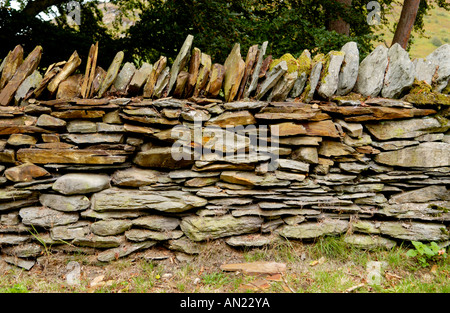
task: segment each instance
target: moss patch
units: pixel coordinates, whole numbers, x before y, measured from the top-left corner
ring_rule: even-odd
[[[299,74],[303,73],[303,72],[307,74],[308,75],[310,75],[312,68],[312,64],[311,55],[310,53],[306,48],[302,53],[297,60],[297,61],[299,68]]]
[[[353,92],[352,92],[347,95],[343,96],[335,96],[331,99],[335,101],[341,100],[340,101],[356,100],[363,101],[367,100],[367,97],[365,97],[360,94]]]
[[[288,68],[288,72],[289,74],[299,70],[299,65],[297,62],[297,61],[291,54],[287,53],[280,58],[275,60],[270,64],[269,71],[273,69],[275,66],[283,61],[286,61]]]
[[[416,105],[435,105],[450,106],[450,95],[444,94],[442,93],[432,92],[432,87],[424,81],[419,81],[415,80],[412,88],[409,94],[404,97],[403,100],[412,103]]]

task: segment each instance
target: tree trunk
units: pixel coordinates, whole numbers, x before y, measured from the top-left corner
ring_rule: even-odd
[[[349,23],[348,23],[341,18],[337,18],[339,19],[332,20],[329,22],[328,29],[331,31],[335,31],[340,34],[343,34],[349,36],[350,32],[350,27]],[[333,0],[344,5],[348,7],[350,7],[352,3],[352,0]]]
[[[413,28],[419,8],[420,0],[404,0],[404,2],[401,14],[395,33],[392,43],[393,46],[396,43],[400,44],[405,50],[406,48]]]

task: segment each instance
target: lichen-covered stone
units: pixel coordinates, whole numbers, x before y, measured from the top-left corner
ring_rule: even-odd
[[[332,51],[327,54],[326,59],[322,73],[319,87],[318,92],[320,96],[326,99],[330,99],[336,92],[338,88],[339,76],[340,70],[345,56],[345,52],[339,51],[340,52]]]
[[[384,80],[385,72],[388,65],[388,48],[382,45],[380,45],[373,51],[361,62],[358,73],[358,78],[355,87],[355,91],[365,96],[375,97],[381,92]]]
[[[249,233],[253,233],[258,231],[262,225],[263,219],[259,217],[250,217],[248,216],[236,218],[230,215],[226,215],[219,217],[211,217],[189,216],[182,219],[181,228],[188,238],[194,241],[201,241],[218,238]]]
[[[382,96],[386,98],[397,98],[410,88],[412,87],[414,80],[414,68],[413,64],[410,59],[409,55],[397,42],[389,49],[388,53],[389,65],[384,79],[383,88],[381,92]]]
[[[288,68],[287,73],[290,74],[294,72],[298,72],[299,68],[299,65],[297,61],[292,55],[292,54],[287,53],[278,59],[273,60],[269,67],[269,71],[270,71],[277,65],[283,61],[285,61],[287,65]]]
[[[66,195],[83,194],[97,192],[110,187],[110,178],[108,175],[100,174],[81,174],[73,173],[64,175],[57,179],[52,188],[56,191]]]
[[[351,92],[355,85],[358,77],[359,65],[360,57],[358,48],[356,42],[348,42],[342,47],[341,52],[345,53],[343,64],[340,71],[339,76],[338,88],[335,94],[339,96],[344,96]]]
[[[348,221],[340,220],[326,220],[324,221],[315,223],[313,222],[302,223],[297,225],[287,225],[280,228],[279,233],[280,236],[290,239],[312,239],[326,235],[338,235],[344,233],[348,228]]]
[[[144,191],[128,189],[110,188],[98,193],[94,194],[91,200],[92,204],[92,208],[96,211],[127,210],[152,209],[160,211],[172,213],[183,212],[193,208],[205,206],[207,202],[205,199],[195,196],[187,192],[179,191]]]
[[[393,166],[410,167],[422,167],[426,168],[450,166],[450,144],[439,142],[426,142],[419,145],[398,150],[380,153],[375,158],[376,161],[380,163]]]

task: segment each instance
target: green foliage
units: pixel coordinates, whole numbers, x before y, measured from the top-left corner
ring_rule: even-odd
[[[431,39],[431,43],[435,46],[438,47],[442,45],[442,43],[440,39],[436,37],[434,37]]]
[[[447,253],[446,253],[445,249],[440,248],[435,242],[431,242],[429,245],[416,241],[412,241],[413,246],[414,244],[415,249],[408,250],[406,254],[408,257],[415,258],[422,267],[426,267],[430,265],[429,262],[433,261],[434,262],[447,257]]]
[[[213,272],[211,273],[207,273],[202,276],[202,282],[207,285],[212,285],[215,287],[219,287],[227,284],[231,281],[229,277],[225,274],[221,272]]]
[[[68,59],[72,53],[76,50],[83,62],[86,62],[90,46],[97,41],[99,41],[101,57],[98,62],[100,66],[107,68],[114,57],[115,54],[120,47],[121,40],[112,36],[103,24],[101,20],[102,16],[96,5],[97,1],[81,3],[80,21],[80,25],[68,25],[63,5],[60,9],[61,16],[56,19],[54,23],[37,18],[28,16],[19,11],[4,7],[0,7],[0,40],[3,44],[0,47],[0,58],[2,58],[19,43],[24,49],[25,53],[31,52],[35,46],[40,45],[43,47],[43,56],[41,60],[40,67],[45,68],[50,64]],[[80,68],[83,68],[85,63],[83,63]]]
[[[0,39],[4,44],[0,46],[0,58],[7,54],[15,45],[21,44],[27,53],[37,45],[43,46],[44,50],[41,66],[43,68],[53,63],[65,60],[76,50],[83,61],[80,68],[84,68],[90,45],[99,40],[101,57],[98,65],[106,69],[117,52],[122,49],[125,53],[125,61],[134,61],[138,65],[144,61],[154,63],[162,54],[173,60],[188,34],[192,34],[195,38],[194,45],[211,56],[214,62],[223,63],[235,43],[240,43],[243,58],[251,45],[269,41],[268,53],[275,59],[286,53],[290,53],[297,58],[305,48],[315,54],[338,50],[348,41],[356,41],[363,59],[373,48],[373,43],[381,41],[382,36],[374,34],[377,29],[388,24],[385,13],[390,12],[395,0],[379,0],[381,11],[381,26],[372,26],[367,23],[367,0],[353,0],[350,8],[334,0],[184,0],[109,0],[119,7],[117,19],[114,24],[115,29],[108,28],[102,21],[102,13],[98,6],[100,0],[85,1],[77,0],[81,7],[81,25],[72,25],[67,22],[67,1],[61,0],[53,22],[27,16],[20,11],[10,9],[10,1],[6,1],[0,7]],[[424,27],[424,18],[433,7],[438,6],[450,10],[450,4],[445,0],[428,0],[421,2],[415,25],[415,31],[422,35]],[[349,36],[330,31],[330,22],[339,18],[349,23],[350,31]],[[137,22],[121,35],[121,22],[124,17],[133,19],[138,16]],[[19,0],[22,10],[31,0]],[[51,10],[48,8],[43,11],[50,14]]]
[[[20,284],[16,284],[11,287],[5,288],[0,288],[0,293],[28,293],[28,289],[24,285]]]
[[[163,55],[173,59],[188,34],[194,35],[196,47],[211,55],[214,61],[223,63],[235,43],[240,42],[243,55],[251,45],[269,41],[268,54],[278,57],[288,52],[298,57],[305,48],[315,53],[326,53],[332,50],[338,50],[347,42],[353,40],[358,42],[364,56],[372,49],[371,41],[376,38],[367,24],[364,1],[359,1],[350,9],[346,9],[332,0],[308,1],[291,0],[282,2],[273,0],[256,1],[252,0],[239,1],[207,0],[187,0],[183,1],[169,0],[154,0],[144,6],[140,3],[140,20],[127,31],[126,46],[130,55],[139,56],[144,61],[152,61]],[[351,23],[351,35],[347,36],[326,29],[326,24],[338,13]],[[130,3],[115,0],[116,3],[129,10]]]

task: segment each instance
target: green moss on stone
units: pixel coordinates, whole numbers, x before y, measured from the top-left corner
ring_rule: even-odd
[[[430,204],[428,207],[428,208],[441,211],[444,213],[449,213],[450,211],[448,208],[444,207],[434,204]]]
[[[360,94],[353,92],[352,92],[347,95],[343,96],[333,96],[332,100],[337,101],[341,101],[356,100],[363,101],[367,100],[367,97],[365,97]]]
[[[415,80],[413,84],[412,88],[409,94],[404,97],[403,100],[412,103],[416,105],[435,105],[450,106],[450,95],[434,92],[432,91],[432,87],[424,81],[419,81]]]
[[[288,68],[288,72],[289,74],[299,70],[299,66],[297,62],[297,61],[291,54],[287,53],[288,54],[285,54],[280,58],[272,61],[271,65],[270,63],[269,71],[273,69],[275,66],[283,61],[286,61]]]
[[[299,74],[303,73],[303,72],[307,74],[308,75],[310,75],[312,68],[312,63],[311,56],[309,51],[305,49],[302,53],[297,60],[297,61],[299,68]]]
[[[312,61],[312,67],[319,62],[324,62],[325,58],[325,55],[321,53],[316,55],[315,55]]]
[[[429,84],[424,81],[419,81],[416,79],[415,79],[411,89],[410,94],[425,94],[432,93],[432,88]]]
[[[450,94],[450,80],[447,85],[442,92],[442,94],[448,94],[446,95]]]
[[[328,73],[331,57],[330,58],[331,53],[330,51],[324,58],[323,62],[324,64],[322,69],[320,83],[323,84],[326,82],[326,77],[327,77],[329,73]]]

